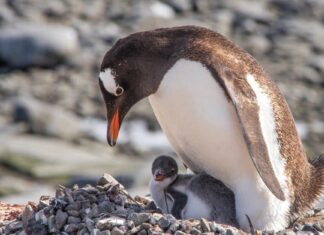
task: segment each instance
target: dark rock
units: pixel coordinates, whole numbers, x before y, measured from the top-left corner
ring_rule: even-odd
[[[124,235],[125,233],[123,231],[116,227],[114,227],[111,232],[111,235]]]
[[[8,234],[16,232],[18,230],[23,228],[23,223],[20,221],[14,221],[10,223],[6,226],[6,233],[8,233]]]
[[[69,215],[61,210],[59,210],[56,212],[55,221],[55,225],[57,230],[60,231],[66,223],[68,216]]]
[[[60,25],[50,25],[27,23],[19,23],[6,27],[0,28],[0,58],[11,66],[16,67],[41,66],[51,66],[61,62],[63,59],[67,59],[72,53],[76,52],[79,46],[77,34],[72,28]]]
[[[163,217],[160,219],[159,218],[158,224],[161,228],[166,230],[167,229],[168,229],[171,224],[170,220],[167,219]]]
[[[195,228],[192,228],[190,232],[190,234],[197,235],[201,234],[202,233],[199,229]]]
[[[67,220],[67,223],[70,224],[78,224],[82,221],[81,220],[79,217],[69,216]]]
[[[135,226],[139,225],[145,222],[148,222],[150,220],[151,216],[150,214],[146,213],[133,213],[131,214],[129,219],[130,219],[134,222]]]
[[[113,177],[110,175],[106,173],[104,173],[104,175],[98,180],[97,185],[104,186],[108,184],[112,186],[119,185],[120,185],[118,181]]]
[[[49,216],[48,220],[48,224],[47,225],[48,227],[48,231],[51,233],[56,233],[58,231],[56,227],[55,215],[50,215],[52,216]]]
[[[34,212],[33,207],[32,209],[31,205],[28,204],[25,208],[22,214],[22,218],[23,226],[26,227],[27,227],[27,225],[30,219],[31,220],[33,218]]]
[[[313,226],[309,224],[305,224],[302,229],[302,231],[315,233],[319,233],[318,232]]]
[[[146,230],[145,229],[141,229],[143,230],[139,231],[138,235],[147,235],[148,234]]]
[[[77,231],[78,229],[78,225],[74,224],[68,224],[64,226],[64,231],[69,234],[71,234]]]
[[[104,201],[100,203],[99,202],[98,208],[100,213],[105,213],[103,212],[109,213],[113,211],[114,209],[114,205],[108,201]]]

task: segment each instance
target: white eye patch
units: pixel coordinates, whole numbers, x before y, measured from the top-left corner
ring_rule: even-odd
[[[120,92],[119,93],[121,87],[116,83],[114,75],[112,74],[112,70],[109,68],[107,68],[107,69],[99,73],[99,78],[102,82],[105,88],[108,92],[117,96],[121,95]]]

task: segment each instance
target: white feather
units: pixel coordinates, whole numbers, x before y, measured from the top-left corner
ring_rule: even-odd
[[[166,197],[165,193],[165,189],[174,181],[175,177],[171,177],[170,179],[169,177],[161,181],[155,181],[152,177],[149,184],[149,185],[151,196],[157,207],[161,209],[163,213],[171,213],[171,211],[170,211],[173,206],[173,202],[172,198],[170,201],[170,197]]]
[[[202,218],[211,219],[210,214],[211,216],[211,208],[200,198],[196,195],[190,191],[187,191],[187,195],[186,193],[187,199],[187,203],[182,212],[181,218],[184,219],[198,219]]]
[[[107,68],[107,69],[99,73],[99,78],[102,82],[106,90],[110,93],[116,95],[115,91],[118,86],[116,83],[115,79],[110,68]]]
[[[237,115],[233,105],[226,98],[223,90],[207,68],[198,62],[181,59],[166,73],[157,92],[149,97],[150,102],[160,124],[176,152],[193,171],[203,171],[224,182],[235,194],[237,219],[243,229],[249,230],[249,225],[245,215],[247,214],[251,219],[255,228],[262,229],[279,230],[284,228],[288,223],[286,216],[289,210],[289,201],[282,202],[271,193],[258,174],[249,155]],[[271,160],[278,175],[284,171],[284,165],[278,162],[278,155],[275,155],[276,161]],[[260,117],[262,123],[272,121],[266,114]],[[286,181],[281,181],[283,187],[285,188]],[[272,140],[277,138],[268,133]]]

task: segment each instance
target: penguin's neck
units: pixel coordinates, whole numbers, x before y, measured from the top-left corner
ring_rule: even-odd
[[[255,227],[260,228],[269,226],[265,228],[276,230],[284,228],[288,224],[287,217],[289,212],[290,202],[277,199],[268,189],[258,174],[251,160],[243,135],[240,123],[233,104],[227,98],[223,89],[205,66],[198,62],[180,59],[170,69],[163,78],[158,90],[149,99],[154,112],[161,126],[174,149],[190,169],[196,172],[204,172],[220,180],[234,192],[236,200],[236,212],[238,221],[242,227],[249,228],[245,213],[250,217]],[[284,168],[279,170],[284,172]]]
[[[149,185],[151,196],[157,206],[161,209],[163,213],[170,213],[173,205],[173,202],[169,195],[167,195],[167,187],[173,183],[175,179],[176,178],[168,178],[162,181],[155,181],[152,177],[149,184]]]

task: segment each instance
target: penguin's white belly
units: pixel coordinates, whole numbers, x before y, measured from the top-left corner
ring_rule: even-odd
[[[207,205],[204,201],[193,193],[191,192],[187,192],[186,197],[187,195],[187,203],[182,212],[181,218],[184,219],[197,219],[204,218],[209,220],[212,219],[211,216],[211,207]]]
[[[238,118],[233,105],[227,98],[223,90],[205,67],[198,62],[181,59],[168,71],[163,79],[157,92],[149,97],[150,102],[159,122],[167,137],[177,153],[193,171],[203,171],[222,181],[235,193],[237,219],[241,226],[247,230],[249,226],[245,214],[249,215],[255,228],[264,228],[277,230],[286,225],[286,212],[282,213],[283,207],[289,209],[289,203],[278,200],[267,188],[259,176],[253,164],[248,152]]]

